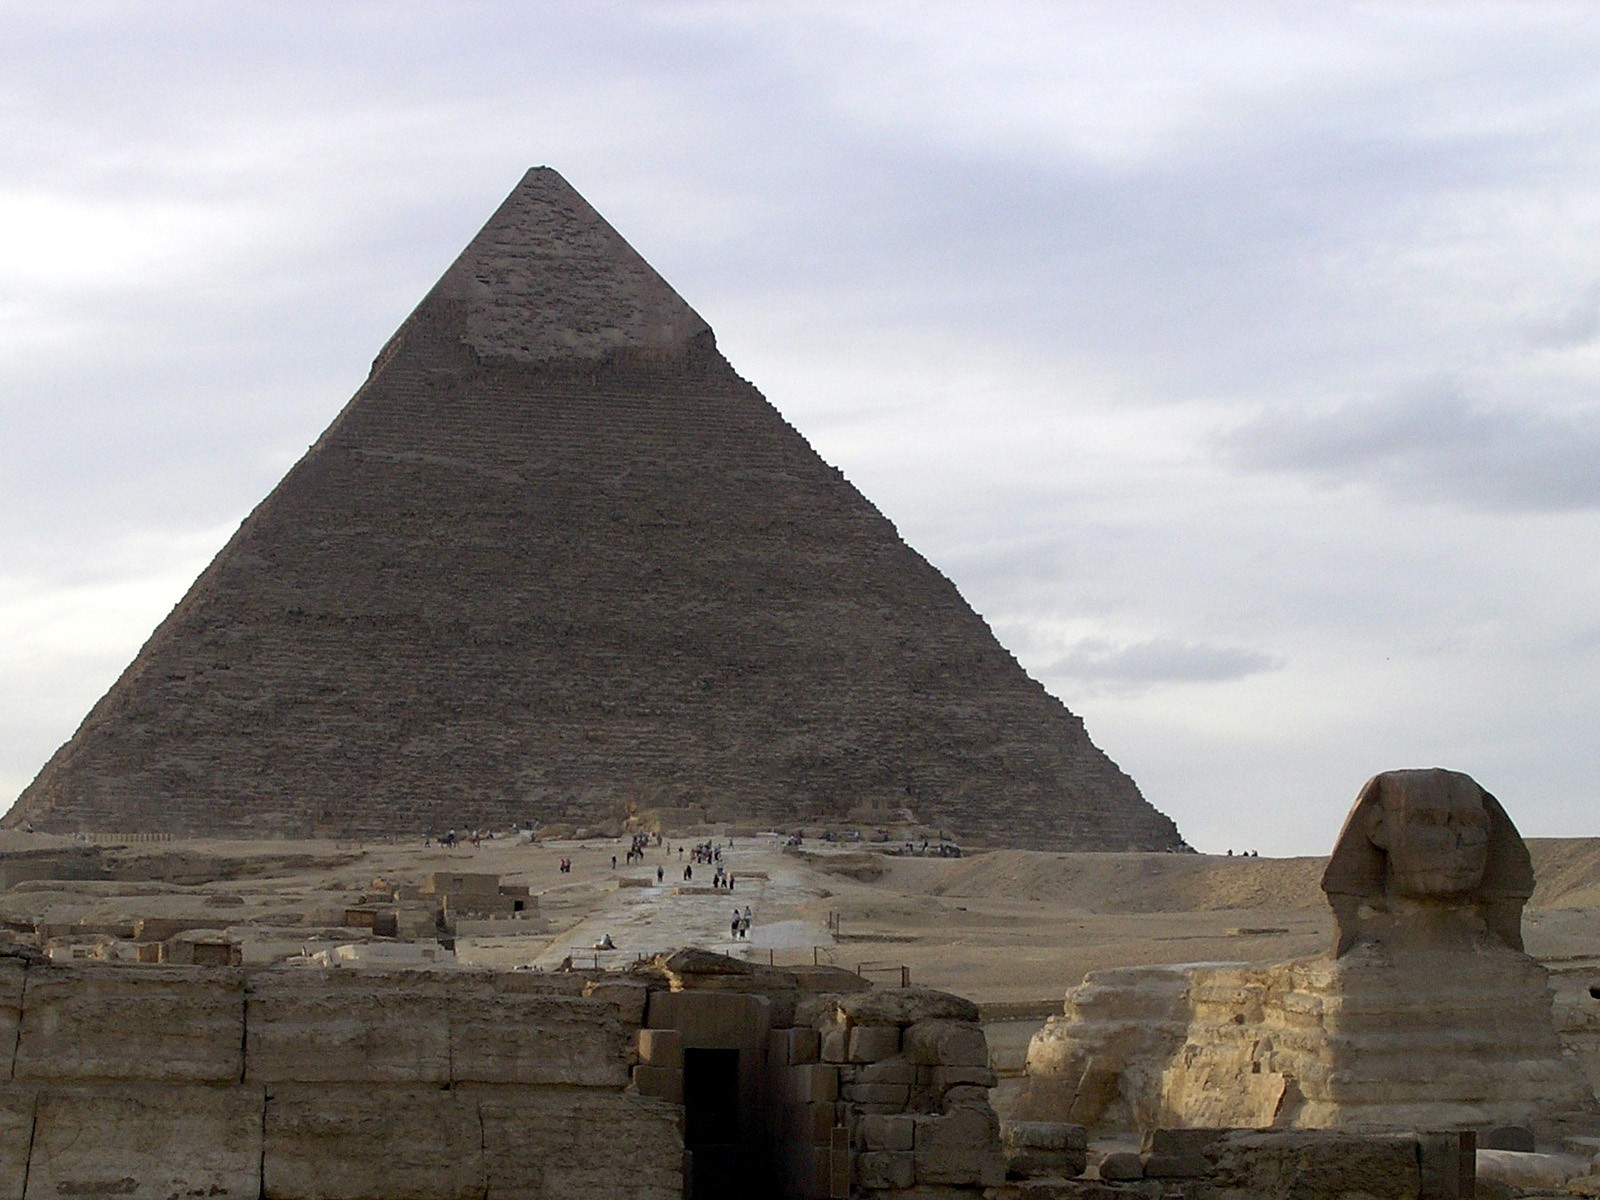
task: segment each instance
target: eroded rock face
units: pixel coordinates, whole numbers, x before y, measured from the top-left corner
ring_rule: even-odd
[[[1347,1129],[1480,1128],[1534,1123],[1595,1108],[1595,1094],[1556,1034],[1549,974],[1521,950],[1520,912],[1534,885],[1527,849],[1498,802],[1465,774],[1437,769],[1383,773],[1366,783],[1345,824],[1323,882],[1340,924],[1337,946],[1327,955],[1275,964],[1197,964],[1097,972],[1087,977],[1030,1045],[1022,1112],[1031,1119],[1072,1121],[1103,1129],[1178,1126]]]

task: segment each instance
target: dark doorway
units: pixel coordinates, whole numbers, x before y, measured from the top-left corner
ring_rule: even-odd
[[[685,1147],[691,1153],[692,1200],[729,1200],[745,1194],[741,1150],[739,1076],[739,1050],[727,1049],[684,1049]]]

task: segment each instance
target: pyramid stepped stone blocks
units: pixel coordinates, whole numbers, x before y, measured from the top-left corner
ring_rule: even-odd
[[[710,328],[557,173],[541,167],[527,176],[379,354],[368,380],[318,441],[244,523],[5,819],[49,831],[164,831],[180,835],[369,836],[534,821],[594,821],[635,809],[668,809],[714,820],[780,823],[868,810],[915,817],[977,841],[1070,849],[1162,849],[1182,845],[1176,828],[1089,739],[1080,720],[1027,676],[957,591],[719,355]]]

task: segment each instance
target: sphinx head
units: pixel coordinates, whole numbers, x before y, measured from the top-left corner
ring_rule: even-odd
[[[1336,953],[1344,954],[1375,918],[1406,904],[1422,904],[1428,911],[1458,910],[1475,915],[1492,934],[1513,949],[1521,950],[1521,911],[1534,886],[1533,871],[1527,848],[1498,801],[1464,773],[1434,768],[1385,772],[1371,778],[1362,789],[1335,846],[1322,882],[1339,928]]]
[[[1475,892],[1483,881],[1488,859],[1490,819],[1483,789],[1465,774],[1440,770],[1390,771],[1378,777],[1378,803],[1371,808],[1367,821],[1367,839],[1388,855],[1387,890],[1390,894],[1422,899],[1459,896]]]

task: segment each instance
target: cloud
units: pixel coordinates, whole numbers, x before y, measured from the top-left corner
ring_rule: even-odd
[[[1218,439],[1215,449],[1222,463],[1244,471],[1297,473],[1332,482],[1365,483],[1401,500],[1445,502],[1471,509],[1514,512],[1588,510],[1600,505],[1600,406],[1564,412],[1493,406],[1467,399],[1453,384],[1443,382],[1391,400],[1354,402],[1320,410],[1265,412]]]
[[[1600,281],[1587,287],[1578,299],[1561,312],[1527,323],[1526,334],[1529,344],[1535,347],[1557,349],[1570,349],[1590,343],[1600,332]]]
[[[1170,638],[1156,638],[1119,645],[1100,638],[1084,639],[1046,669],[1046,673],[1088,682],[1121,685],[1154,685],[1172,683],[1208,683],[1225,682],[1280,668],[1284,663],[1272,656],[1244,648],[1187,642]]]

